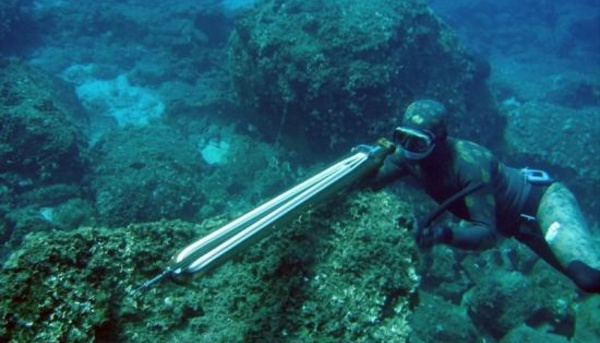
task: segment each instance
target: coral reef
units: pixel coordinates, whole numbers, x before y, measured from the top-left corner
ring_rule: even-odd
[[[480,334],[468,317],[464,308],[460,306],[447,302],[443,298],[429,294],[425,292],[420,292],[420,301],[419,305],[409,319],[413,333],[410,341],[415,343],[428,342],[475,342]]]
[[[529,327],[524,324],[510,331],[499,343],[534,343],[538,342],[557,343],[566,343],[570,341],[566,338],[559,335],[542,332]]]
[[[484,337],[488,341],[511,341],[517,337],[547,337],[560,341],[573,337],[576,330],[576,323],[590,315],[589,308],[578,313],[577,310],[585,300],[578,297],[570,280],[539,259],[525,247],[512,240],[506,240],[498,248],[480,252],[467,252],[453,251],[445,247],[437,247],[423,262],[417,272],[423,277],[419,295],[424,299],[416,310],[411,323],[413,330],[413,338],[419,341],[456,341],[459,335],[468,335],[474,329],[478,337]],[[438,315],[433,313],[444,313],[453,311],[458,312],[452,318],[459,316],[462,327],[471,329],[461,329],[458,325],[446,325],[449,319],[441,320],[439,325],[432,324],[431,320],[423,319]]]
[[[4,259],[5,251],[18,244],[25,233],[55,229],[73,229],[92,215],[89,203],[85,201],[81,185],[85,175],[89,170],[88,147],[84,134],[85,130],[85,116],[72,91],[64,83],[36,69],[14,60],[2,60],[0,70],[0,197],[2,201],[0,207],[0,220],[3,230],[1,237],[0,259]]]
[[[459,118],[457,126],[467,137],[475,134],[473,123],[484,126],[496,123],[494,114],[483,111],[469,112],[468,100],[487,102],[488,98],[471,96],[477,87],[486,87],[476,76],[485,77],[485,73],[478,73],[473,58],[467,54],[451,30],[431,12],[423,0],[415,0],[398,2],[385,0],[366,1],[287,1],[268,0],[260,2],[238,21],[230,42],[231,57],[230,63],[236,89],[241,101],[258,112],[257,124],[275,140],[301,141],[295,144],[311,144],[322,153],[325,146],[338,152],[352,144],[386,134],[399,118],[395,114],[416,98],[429,97],[442,99]],[[480,116],[486,119],[480,123],[476,121]]]
[[[597,167],[600,163],[600,125],[598,125],[598,107],[588,107],[575,109],[541,101],[528,101],[509,109],[505,107],[504,111],[508,118],[508,125],[505,133],[507,154],[511,155],[510,162],[517,166],[545,168],[558,179],[564,182],[575,191],[586,212],[591,214],[600,213],[600,202],[597,198],[597,185],[600,181],[600,173]]]
[[[36,53],[32,62],[46,70],[58,74],[73,65],[94,63],[100,72],[130,72],[130,81],[135,85],[155,86],[167,81],[175,81],[193,84],[205,72],[223,68],[224,50],[232,24],[231,20],[215,4],[204,1],[199,5],[197,1],[186,0],[175,3],[157,3],[150,5],[146,2],[137,1],[100,3],[92,0],[83,0],[75,3],[59,2],[53,5],[40,6],[28,13],[31,23],[28,30],[44,35],[45,43]]]
[[[198,220],[217,215],[223,211],[238,212],[248,208],[281,191],[292,182],[292,171],[288,163],[282,161],[278,149],[236,133],[235,129],[205,124],[196,126],[195,134],[186,137],[176,129],[160,124],[138,127],[127,127],[107,133],[95,146],[93,152],[93,175],[90,189],[95,196],[95,205],[100,223],[113,226],[120,226],[135,222],[165,219],[178,219]],[[209,164],[206,158],[213,159],[217,157],[208,157],[207,148],[213,144],[222,144],[229,148],[218,151],[218,163]]]
[[[512,328],[524,322],[536,312],[539,310],[539,296],[531,286],[530,280],[523,275],[517,272],[502,272],[501,275],[488,275],[488,277],[469,291],[465,296],[464,301],[471,319],[479,327],[487,331],[496,338],[501,338]]]
[[[35,341],[54,342],[64,341],[75,342],[103,341],[120,342],[231,342],[236,341],[259,342],[269,341],[288,342],[374,342],[405,341],[410,331],[406,319],[416,299],[415,251],[406,228],[398,228],[391,216],[399,213],[409,221],[410,207],[385,193],[356,193],[305,215],[238,258],[186,288],[165,282],[138,295],[129,292],[143,281],[159,272],[174,251],[225,222],[223,218],[216,218],[197,225],[176,221],[165,221],[113,229],[83,228],[68,232],[37,233],[29,236],[21,249],[13,254],[0,272],[0,340],[7,342]]]
[[[600,309],[600,296],[595,296],[583,300],[577,311],[578,313],[573,340],[575,342],[591,342],[597,340],[600,335],[600,322],[597,317],[597,314]]]
[[[68,93],[68,88],[46,74],[19,62],[5,60],[0,71],[0,109],[2,113],[0,124],[2,128],[0,136],[0,170],[5,178],[7,174],[15,175],[10,182],[21,184],[28,184],[29,188],[41,185],[62,182],[77,182],[86,168],[86,153],[87,145],[80,127],[75,123],[81,123],[82,110]]]
[[[193,218],[204,200],[204,195],[199,183],[203,175],[203,168],[199,154],[194,147],[173,129],[165,126],[154,125],[141,127],[129,127],[106,134],[94,147],[94,174],[91,188],[95,196],[95,204],[100,222],[113,226],[118,226],[136,222],[180,218]]]

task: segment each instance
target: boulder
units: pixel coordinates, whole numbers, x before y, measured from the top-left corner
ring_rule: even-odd
[[[419,98],[435,98],[445,103],[454,115],[454,126],[461,135],[491,141],[496,137],[487,129],[498,125],[497,117],[492,108],[485,83],[485,63],[476,63],[474,58],[466,52],[452,30],[431,11],[424,0],[396,1],[383,0],[366,1],[316,1],[296,0],[290,1],[266,0],[259,3],[239,19],[230,41],[230,65],[237,94],[245,105],[257,111],[255,123],[274,140],[296,145],[307,145],[320,152],[346,150],[353,144],[370,141],[379,136],[387,136],[399,120],[399,115],[410,102]]]
[[[175,252],[234,218],[224,216],[209,219],[198,225],[177,221],[166,221],[115,228],[81,228],[70,232],[58,231],[30,235],[19,250],[14,253],[0,271],[0,340],[4,342],[141,342],[237,342],[247,340],[277,342],[391,342],[406,341],[410,331],[407,318],[416,301],[416,252],[406,228],[396,229],[395,215],[410,216],[410,206],[384,193],[368,193],[358,193],[307,213],[224,265],[186,287],[163,281],[137,295],[131,291],[161,271]]]

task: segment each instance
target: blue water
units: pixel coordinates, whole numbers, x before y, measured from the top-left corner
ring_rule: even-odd
[[[600,30],[600,14],[599,1],[587,0],[564,2],[558,2],[538,0],[526,1],[466,1],[462,0],[449,2],[440,0],[431,0],[430,4],[448,23],[460,33],[464,40],[473,50],[495,59],[510,59],[514,61],[528,63],[533,66],[538,65],[548,65],[554,62],[561,68],[598,72],[598,64],[600,60],[600,42],[597,38],[597,34]]]

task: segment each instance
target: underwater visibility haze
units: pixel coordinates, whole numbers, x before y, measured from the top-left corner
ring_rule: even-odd
[[[413,182],[399,182],[377,193],[362,186],[362,178],[341,186],[323,202],[312,199],[271,228],[273,232],[210,272],[185,282],[165,280],[137,288],[169,268],[171,259],[185,247],[307,179],[322,185],[319,173],[347,155],[371,158],[380,138],[391,139],[408,105],[419,99],[436,99],[448,109],[449,135],[483,145],[511,167],[543,169],[568,186],[576,196],[595,244],[600,234],[600,2],[596,0],[551,1],[539,0],[330,0],[103,0],[3,0],[0,4],[0,316],[0,342],[591,342],[600,341],[600,296],[586,293],[513,238],[501,239],[493,249],[469,252],[440,245],[426,252],[417,248],[413,227],[437,205]],[[448,214],[437,221],[459,227],[464,224]],[[347,166],[330,169],[344,174]]]

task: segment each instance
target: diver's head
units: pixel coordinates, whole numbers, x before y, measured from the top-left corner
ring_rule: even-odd
[[[441,103],[431,100],[418,100],[409,105],[405,112],[401,125],[394,130],[394,140],[402,153],[407,159],[418,161],[422,160],[431,154],[437,144],[443,143],[447,136],[447,112],[445,108]]]

